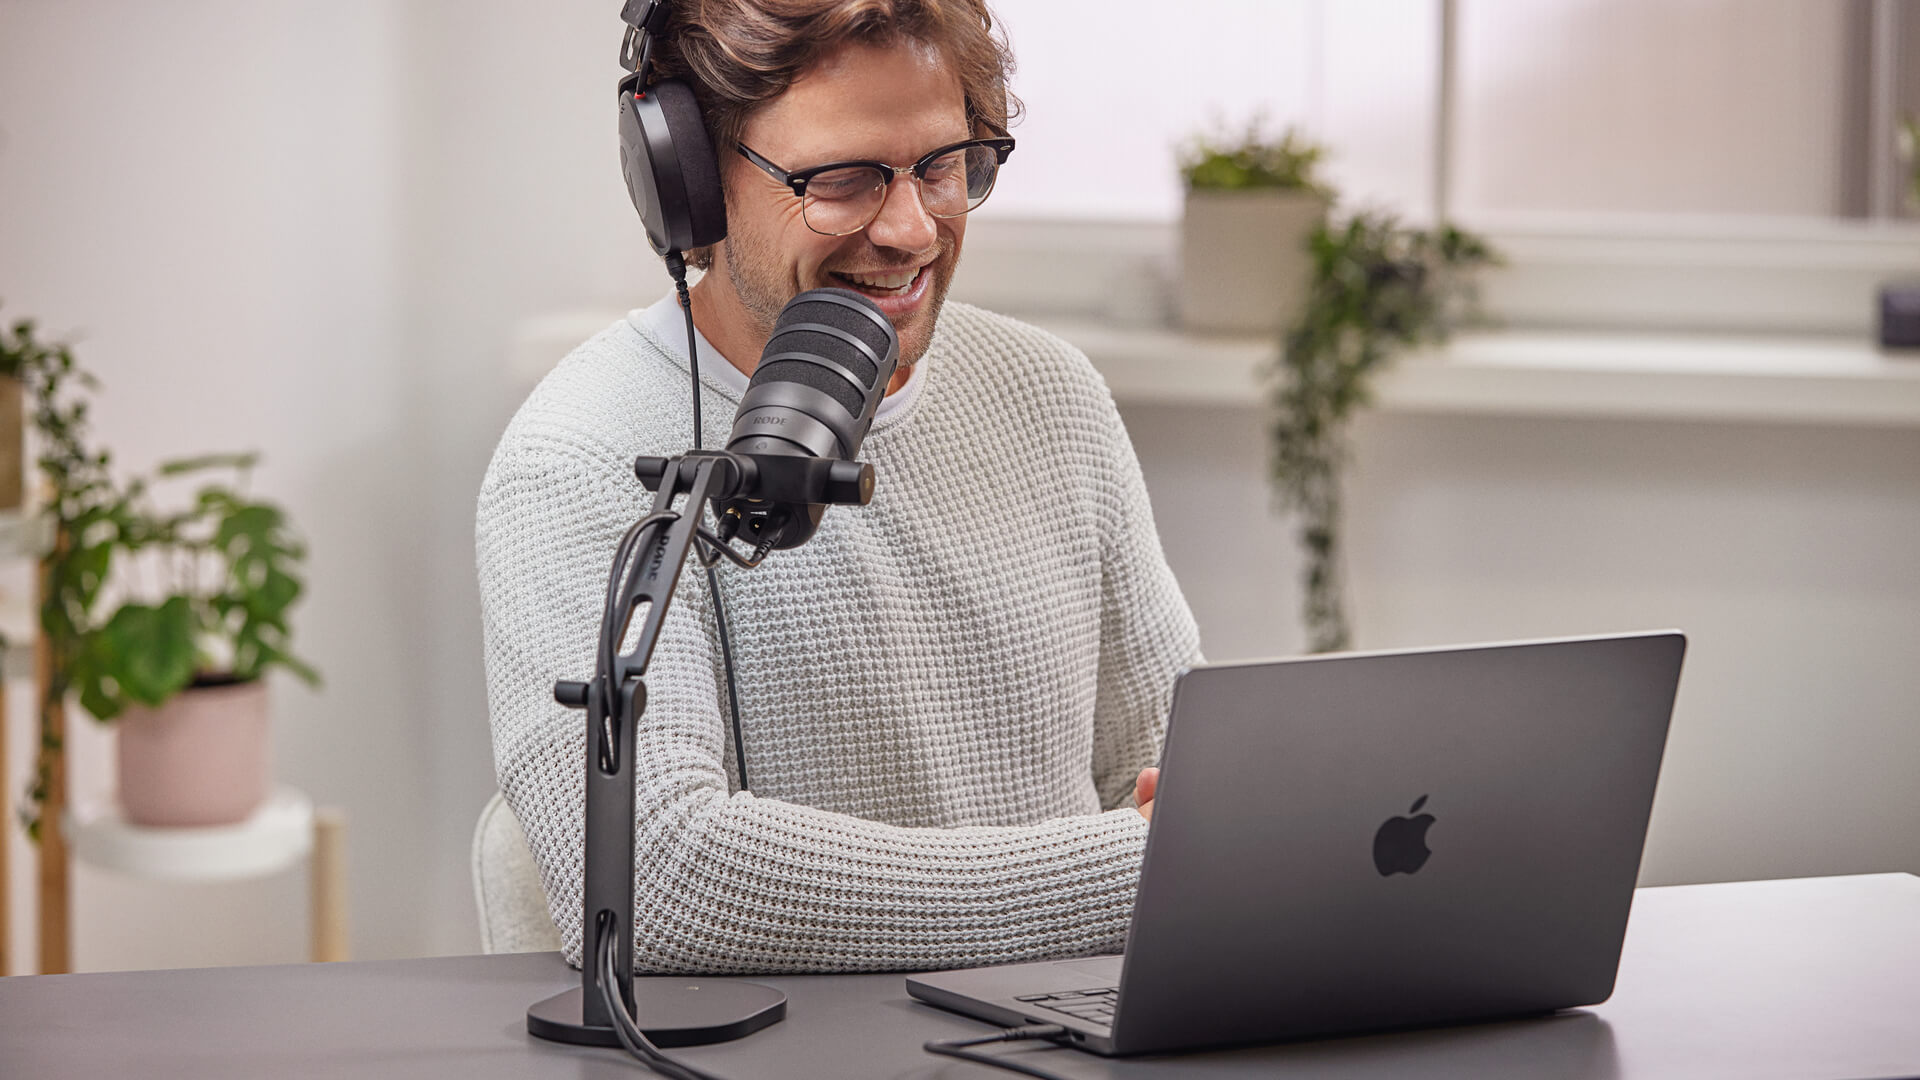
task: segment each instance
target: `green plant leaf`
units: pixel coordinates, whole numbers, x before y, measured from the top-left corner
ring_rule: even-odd
[[[259,455],[255,452],[209,454],[189,458],[166,461],[159,465],[157,471],[160,475],[169,477],[217,468],[228,468],[242,470],[249,469],[258,464]]]
[[[214,546],[230,553],[269,552],[276,550],[275,533],[283,526],[284,516],[278,508],[266,503],[241,503],[232,506],[221,519],[212,541]]]
[[[267,663],[280,665],[310,686],[318,687],[321,682],[320,674],[309,665],[281,649],[263,642],[259,647],[262,660],[262,668]]]
[[[175,596],[156,608],[138,604],[123,605],[100,631],[96,639],[99,669],[109,671],[126,698],[157,707],[189,683],[194,673],[196,656],[194,617],[187,597]]]
[[[126,707],[126,701],[117,692],[117,688],[111,680],[102,678],[87,678],[79,684],[79,702],[82,708],[97,720],[107,722],[117,719]]]

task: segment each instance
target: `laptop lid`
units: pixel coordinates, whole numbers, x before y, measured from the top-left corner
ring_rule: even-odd
[[[1528,1014],[1599,1002],[1611,993],[1684,650],[1681,633],[1655,633],[1205,666],[1184,672],[1176,684],[1164,763],[1111,1033],[1114,1053],[1136,1053]]]

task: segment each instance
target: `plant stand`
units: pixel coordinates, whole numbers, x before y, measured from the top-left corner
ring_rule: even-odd
[[[10,974],[11,874],[9,857],[14,818],[10,806],[9,793],[12,786],[8,764],[7,744],[9,739],[4,676],[0,678],[0,978]]]
[[[34,678],[36,707],[43,695],[46,675],[40,661],[47,651],[36,629],[29,636],[18,631],[24,627],[38,627],[34,597],[29,596],[18,611],[9,596],[4,621],[15,639],[5,655],[4,668],[0,670],[0,978],[13,971],[16,955],[11,946],[12,853],[17,843],[26,840],[12,802],[20,779],[13,775],[8,752],[11,720],[4,691],[13,679]],[[65,931],[68,893],[64,855],[51,865],[43,845],[37,872],[41,912],[54,911],[53,927],[62,937],[56,946],[47,941],[49,929],[44,915],[41,920],[41,957],[53,956],[62,966],[50,969],[42,960],[41,971],[66,971]],[[0,560],[38,560],[49,547],[44,521],[15,507],[0,511]],[[64,800],[64,768],[59,768],[54,779],[54,794]],[[47,828],[51,844],[61,845],[58,828]],[[37,722],[30,712],[28,719],[37,729]]]
[[[61,827],[71,837],[74,856],[94,866],[155,880],[214,882],[255,878],[281,872],[304,859],[308,862],[311,879],[311,959],[316,961],[347,960],[344,819],[338,810],[316,810],[305,793],[282,785],[244,823],[202,828],[157,828],[127,824],[116,807],[84,814],[67,811]]]

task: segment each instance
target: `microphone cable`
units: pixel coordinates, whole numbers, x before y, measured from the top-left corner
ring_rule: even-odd
[[[973,1051],[971,1047],[994,1043],[1030,1040],[1047,1040],[1059,1045],[1068,1032],[1064,1026],[1045,1024],[1005,1029],[990,1035],[959,1039],[929,1041],[923,1045],[923,1050],[932,1054],[954,1058],[1045,1080],[1068,1080],[1058,1074],[1006,1058]]]
[[[655,1072],[672,1080],[723,1080],[717,1076],[668,1055],[652,1042],[634,1021],[619,993],[615,951],[619,938],[611,926],[600,927],[598,953],[599,983],[606,1010],[611,1018],[616,1037],[629,1055]]]
[[[639,1029],[619,994],[615,951],[619,939],[610,926],[597,927],[599,980],[602,998],[618,1041],[632,1058],[669,1080],[718,1080],[722,1078],[665,1053]],[[922,1049],[931,1054],[950,1057],[1045,1080],[1068,1080],[1055,1073],[1002,1057],[976,1052],[971,1047],[995,1043],[1043,1039],[1057,1043],[1069,1033],[1062,1025],[1036,1025],[1002,1030],[993,1034],[961,1039],[928,1041]]]

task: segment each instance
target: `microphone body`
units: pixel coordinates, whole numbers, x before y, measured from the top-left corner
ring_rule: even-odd
[[[899,342],[890,321],[871,300],[852,290],[832,288],[803,291],[784,307],[741,401],[726,448],[727,452],[769,458],[833,459],[835,475],[853,475],[837,462],[853,463],[898,364]],[[748,496],[726,500],[716,505],[723,536],[743,534],[758,544],[777,549],[798,547],[816,531],[828,504]],[[866,471],[867,494],[871,492],[871,470]]]

